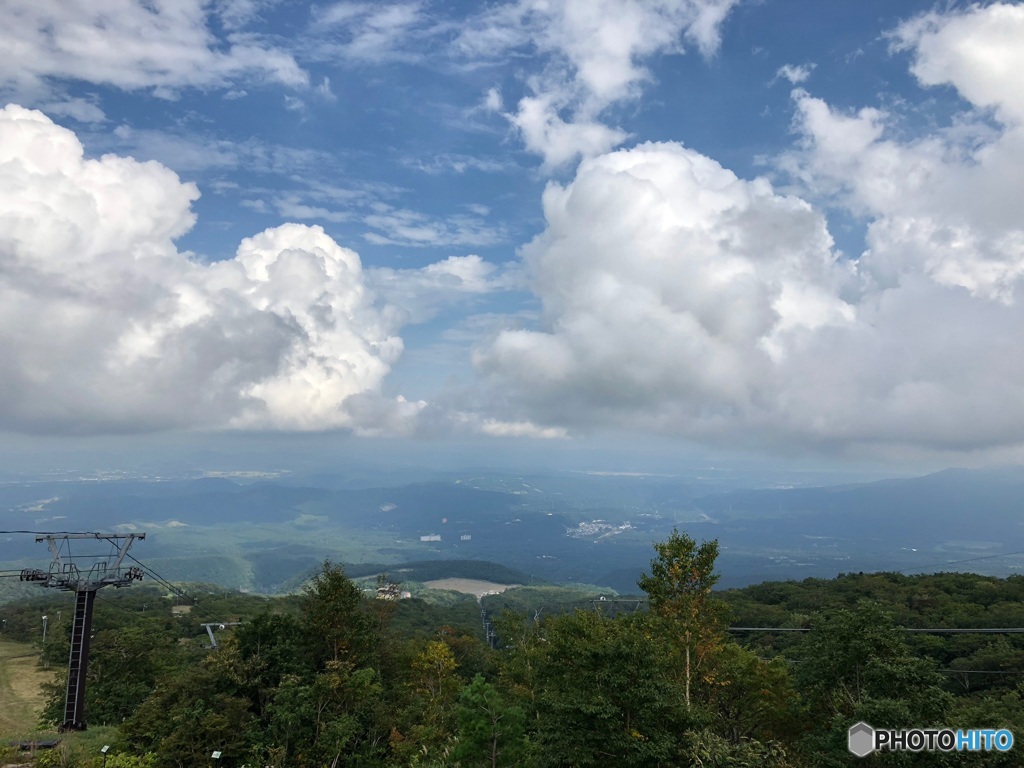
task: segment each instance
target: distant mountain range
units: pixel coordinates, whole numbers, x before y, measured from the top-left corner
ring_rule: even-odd
[[[390,487],[358,488],[323,475],[318,486],[280,479],[247,482],[223,477],[160,481],[128,480],[0,483],[0,530],[147,530],[152,535],[137,549],[140,559],[151,559],[167,577],[211,581],[263,591],[291,588],[325,557],[356,564],[453,559],[489,559],[537,579],[596,583],[629,592],[652,556],[651,542],[664,538],[675,525],[699,539],[720,539],[722,584],[732,586],[760,580],[828,576],[844,571],[966,568],[1005,576],[1023,567],[1024,531],[1024,467],[978,470],[951,469],[922,477],[819,487],[745,488],[722,477],[678,477],[568,473],[523,476],[483,471]],[[0,534],[0,567],[26,567],[46,560],[45,549],[26,534]]]

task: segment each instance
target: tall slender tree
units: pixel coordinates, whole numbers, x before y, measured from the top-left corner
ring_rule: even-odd
[[[329,661],[346,661],[359,665],[364,662],[376,643],[377,635],[374,621],[367,610],[359,587],[347,578],[341,566],[325,561],[320,572],[307,585],[302,603],[303,614],[315,643],[316,659],[322,663]]]
[[[719,552],[717,539],[699,544],[689,536],[674,529],[668,540],[654,545],[657,557],[651,561],[651,575],[643,574],[637,584],[648,596],[652,611],[666,621],[684,653],[684,693],[686,705],[690,706],[694,678],[701,670],[707,657],[721,644],[727,608],[723,602],[713,597],[712,588],[719,579],[713,568]]]

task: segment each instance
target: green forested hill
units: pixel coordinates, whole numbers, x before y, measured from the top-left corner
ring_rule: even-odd
[[[905,629],[1024,627],[1024,576],[1002,579],[966,574],[847,574],[835,579],[768,583],[713,593],[716,546],[675,535],[657,551],[641,602],[621,603],[587,588],[525,587],[483,599],[498,647],[485,643],[481,608],[471,597],[445,608],[419,600],[373,600],[334,566],[325,567],[304,593],[282,599],[245,595],[209,586],[189,587],[199,602],[186,613],[162,590],[144,586],[101,596],[96,613],[86,712],[90,725],[110,727],[114,767],[203,765],[214,747],[222,753],[220,765],[329,766],[712,766],[1021,765],[1018,752],[877,754],[860,762],[846,750],[846,728],[861,719],[880,727],[932,726],[1006,728],[1024,736],[1024,634],[907,633]],[[40,646],[40,615],[51,616],[43,658],[61,670],[67,655],[69,596],[44,594],[0,607],[5,639]],[[61,764],[99,768],[90,742],[70,734]],[[212,651],[201,622],[242,622],[217,632],[221,648]],[[48,717],[57,718],[64,690],[59,679],[48,693]],[[803,629],[807,632],[734,632],[736,626]]]

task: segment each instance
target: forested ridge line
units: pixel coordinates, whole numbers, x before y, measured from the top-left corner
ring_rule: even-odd
[[[203,587],[191,590],[198,603],[185,611],[175,597],[147,586],[103,596],[97,607],[86,706],[87,723],[113,728],[108,767],[206,765],[213,750],[221,751],[220,766],[721,766],[960,765],[1018,765],[1017,747],[1007,753],[945,754],[876,754],[860,762],[846,750],[846,729],[861,719],[879,727],[935,726],[1005,728],[1024,735],[1024,636],[1008,634],[908,634],[904,627],[975,628],[1024,627],[1024,577],[996,578],[960,573],[908,576],[886,572],[760,584],[741,589],[715,591],[717,546],[676,533],[656,547],[649,571],[640,580],[642,602],[602,601],[554,588],[525,589],[484,598],[501,642],[496,650],[484,643],[478,605],[470,598],[442,608],[422,600],[376,600],[328,562],[300,595],[272,599]],[[0,607],[0,624],[7,639],[38,642],[41,610],[55,617],[63,604],[57,595],[48,594]],[[37,765],[100,766],[100,756],[80,750],[81,736],[72,734],[57,751],[39,754]],[[67,664],[68,616],[51,623],[41,658],[53,668]],[[59,720],[64,690],[60,678],[49,689],[48,722]],[[220,648],[209,651],[204,621],[242,622],[217,633]],[[729,632],[729,626],[804,628],[806,633]],[[514,603],[518,611],[502,611],[502,601]]]

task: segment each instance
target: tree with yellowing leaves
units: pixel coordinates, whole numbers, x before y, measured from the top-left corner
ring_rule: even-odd
[[[688,708],[691,703],[691,691],[695,677],[702,672],[706,661],[722,641],[726,610],[725,604],[712,596],[712,589],[719,577],[713,571],[719,549],[717,539],[698,544],[694,539],[674,529],[668,540],[654,545],[657,555],[651,562],[651,575],[643,574],[637,584],[648,596],[652,612],[667,622],[674,636],[682,647],[684,657],[685,701]]]

